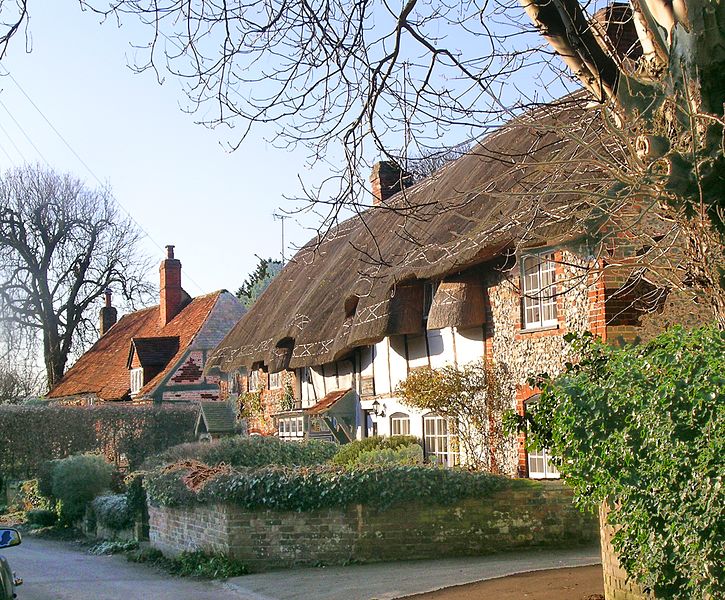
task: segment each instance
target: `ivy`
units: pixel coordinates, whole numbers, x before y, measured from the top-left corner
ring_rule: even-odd
[[[164,506],[192,506],[199,503],[229,503],[252,510],[304,511],[360,504],[383,508],[396,504],[416,501],[431,504],[450,504],[464,498],[489,496],[492,492],[516,483],[493,474],[420,466],[371,467],[350,470],[333,466],[319,466],[304,468],[270,466],[257,469],[239,469],[211,480],[195,494],[181,481],[186,472],[182,469],[171,471],[158,471],[146,476],[145,485],[151,503]]]
[[[568,364],[564,374],[553,380],[544,375],[533,382],[542,388],[541,399],[524,422],[534,446],[550,448],[553,454],[562,458],[559,468],[573,487],[579,504],[596,506],[605,501],[609,507],[609,521],[617,530],[612,543],[624,568],[643,588],[652,589],[658,598],[672,599],[725,597],[725,489],[723,485],[725,446],[725,333],[712,327],[688,331],[676,327],[645,345],[614,348],[586,334],[568,339],[581,357],[579,364]]]

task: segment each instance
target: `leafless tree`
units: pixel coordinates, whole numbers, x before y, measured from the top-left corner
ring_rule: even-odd
[[[80,180],[36,166],[27,166],[6,172],[0,178],[0,301],[4,323],[24,331],[32,338],[35,333],[41,338],[48,387],[52,387],[63,375],[69,357],[96,336],[97,311],[91,310],[109,287],[118,291],[131,303],[142,302],[150,285],[143,280],[148,264],[138,249],[140,234],[131,220],[120,215],[108,189],[88,189]]]
[[[186,83],[190,111],[197,111],[205,125],[238,125],[232,147],[239,145],[255,125],[269,125],[279,146],[307,144],[313,160],[339,161],[340,173],[304,193],[318,207],[324,207],[322,229],[334,224],[349,209],[358,213],[371,205],[366,173],[373,155],[402,162],[412,153],[424,155],[450,137],[452,128],[464,129],[457,139],[477,139],[488,129],[523,114],[526,108],[564,93],[571,81],[582,83],[601,112],[623,135],[620,153],[610,153],[607,171],[618,173],[630,198],[643,196],[686,234],[687,255],[681,262],[687,284],[703,290],[725,325],[725,299],[723,271],[723,106],[724,30],[717,10],[705,1],[634,0],[608,9],[598,22],[593,13],[603,4],[568,0],[505,0],[443,3],[426,0],[403,0],[399,2],[320,0],[258,2],[254,0],[79,0],[82,7],[119,22],[130,16],[148,24],[149,38],[136,40],[140,52],[139,70],[153,69],[161,80],[167,71]],[[17,0],[8,11],[4,42],[24,26],[28,0]],[[403,205],[394,208],[415,221],[440,208]],[[610,189],[588,199],[609,209]]]

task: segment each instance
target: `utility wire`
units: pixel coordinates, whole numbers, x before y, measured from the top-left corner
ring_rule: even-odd
[[[0,105],[5,111],[21,132],[25,138],[28,142],[30,144],[46,165],[50,166],[49,165],[48,161],[24,129],[9,110],[5,104],[0,99]]]
[[[7,131],[3,126],[1,122],[0,123],[0,129],[5,135],[8,139],[13,147],[19,155],[20,155],[24,162],[27,162],[27,159],[25,157],[22,152],[15,143],[13,139]],[[13,162],[12,159],[11,162]]]
[[[23,95],[67,148],[102,188],[106,186],[89,166],[81,157],[41,110],[11,73],[4,66],[0,64],[0,69],[5,72],[0,75],[8,76]],[[146,230],[131,214],[119,200],[113,195],[114,201],[128,217],[160,251],[163,255],[164,249]],[[187,273],[185,276],[202,294],[204,291],[198,283]],[[28,140],[47,164],[47,161],[32,142],[26,134]],[[14,143],[10,137],[9,139],[24,161],[27,161]],[[0,101],[3,107],[10,114],[4,104]],[[16,120],[10,115],[13,120],[20,127]],[[0,128],[5,131],[1,124]]]

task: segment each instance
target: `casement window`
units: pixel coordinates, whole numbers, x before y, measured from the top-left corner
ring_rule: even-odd
[[[294,416],[290,417],[278,417],[278,426],[277,428],[279,437],[294,438],[303,437],[305,433],[304,422],[304,416]]]
[[[408,414],[398,412],[391,415],[390,420],[390,431],[391,435],[410,435],[410,419]]]
[[[528,451],[528,465],[529,477],[533,479],[560,479],[560,473],[553,464],[548,450],[545,449]]]
[[[455,434],[455,427],[453,421],[449,418],[433,414],[424,416],[423,420],[424,430],[424,448],[425,456],[427,461],[435,464],[447,467],[451,467],[459,464],[460,460],[460,456],[458,450],[458,440]]]
[[[273,373],[269,374],[269,389],[278,389],[282,387],[282,372]]]
[[[556,288],[554,252],[531,254],[522,257],[522,271],[523,321],[524,328],[537,328],[557,325]]]
[[[143,386],[143,367],[135,368],[130,370],[130,382],[131,394],[134,395],[140,391]]]
[[[259,369],[254,369],[249,373],[248,382],[248,391],[251,392],[258,391],[260,388],[260,384]]]

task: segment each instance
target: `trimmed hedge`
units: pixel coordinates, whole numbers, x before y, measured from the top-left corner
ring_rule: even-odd
[[[350,442],[339,448],[337,452],[330,462],[337,465],[353,467],[358,464],[358,460],[361,454],[377,450],[397,450],[403,447],[415,444],[419,445],[419,440],[413,436],[406,436],[398,435],[388,437],[376,436]]]
[[[145,458],[166,448],[192,439],[196,413],[195,407],[135,406],[126,403],[110,404],[89,407],[48,405],[42,406],[0,405],[0,472],[3,477],[23,479],[36,476],[45,462],[85,452],[100,452],[113,462],[124,453],[132,469],[137,468]]]
[[[68,524],[80,519],[83,515],[87,505],[99,494],[109,488],[114,468],[101,455],[87,454],[82,454],[55,461],[52,470],[52,487],[53,497],[61,501],[60,518],[61,522]]]
[[[120,531],[132,527],[135,519],[134,511],[129,502],[126,494],[114,494],[95,497],[91,504],[93,510],[98,524],[113,531]]]
[[[173,463],[181,460],[195,459],[209,465],[217,465],[223,463],[236,467],[260,467],[274,464],[286,466],[309,466],[321,464],[329,460],[339,450],[339,444],[321,440],[309,439],[291,442],[274,437],[264,437],[258,436],[244,437],[243,436],[225,438],[209,443],[188,443],[170,448],[147,461],[144,466],[150,467]]]
[[[159,471],[146,475],[145,486],[151,504],[167,506],[188,506],[198,503],[230,503],[249,509],[289,511],[305,511],[354,504],[364,504],[381,508],[410,501],[424,501],[431,504],[449,504],[466,497],[485,497],[493,491],[516,484],[511,480],[487,473],[419,466],[372,467],[353,470],[332,466],[319,466],[308,468],[290,468],[274,466],[258,469],[243,469],[211,479],[196,494],[181,481],[188,470]]]

